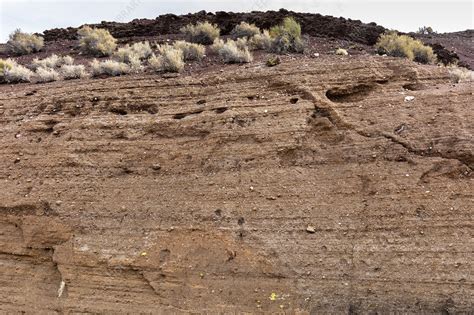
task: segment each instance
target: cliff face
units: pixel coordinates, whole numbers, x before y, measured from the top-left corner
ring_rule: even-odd
[[[472,226],[473,109],[471,84],[451,84],[445,69],[434,66],[420,66],[397,59],[374,57],[291,60],[271,69],[255,64],[250,67],[232,67],[198,76],[167,78],[151,75],[34,85],[0,86],[0,312],[81,313],[290,312],[313,313],[374,312],[468,312],[474,309]]]

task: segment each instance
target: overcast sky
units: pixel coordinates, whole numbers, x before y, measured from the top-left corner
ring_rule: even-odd
[[[386,27],[406,31],[413,31],[424,25],[433,27],[434,31],[443,32],[457,31],[473,28],[473,6],[471,0],[448,0],[438,1],[416,0],[377,0],[257,0],[232,0],[228,1],[206,0],[193,1],[187,0],[158,1],[144,0],[40,0],[0,0],[0,42],[6,42],[9,33],[18,28],[28,32],[40,32],[51,28],[72,26],[76,27],[86,23],[94,23],[102,21],[129,21],[135,18],[154,18],[159,15],[167,13],[184,14],[205,10],[210,12],[221,11],[230,11],[239,12],[256,10],[263,11],[284,8],[294,11],[320,13],[324,15],[342,16],[347,18],[358,19],[364,22],[375,22]]]

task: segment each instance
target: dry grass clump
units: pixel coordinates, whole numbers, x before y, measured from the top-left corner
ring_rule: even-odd
[[[184,60],[186,61],[201,60],[205,55],[205,46],[204,46],[200,44],[191,43],[184,41],[176,41],[173,45],[174,48],[179,49],[183,52]]]
[[[40,51],[44,45],[44,41],[42,37],[22,32],[19,28],[9,35],[9,39],[7,43],[7,49],[10,53],[18,55],[23,55],[32,53]]]
[[[282,54],[283,53],[303,53],[304,49],[304,44],[301,37],[301,27],[299,23],[295,19],[291,17],[286,17],[280,25],[275,26],[270,29],[270,34],[273,39],[271,50],[276,53]]]
[[[62,64],[65,65],[73,65],[74,63],[74,58],[68,55],[62,57]]]
[[[112,54],[115,50],[117,45],[116,40],[107,29],[100,29],[92,28],[88,26],[85,26],[78,30],[79,40],[79,45],[82,49],[88,53],[95,55],[102,56],[108,56]]]
[[[1,78],[4,74],[6,70],[11,70],[14,64],[12,59],[3,60],[5,59],[0,59],[0,76]]]
[[[434,64],[437,62],[437,58],[431,47],[424,45],[421,41],[417,40],[412,43],[412,48],[414,56],[414,61],[424,64]]]
[[[234,39],[241,38],[250,38],[261,33],[259,28],[254,24],[250,24],[245,22],[241,22],[240,24],[236,25],[234,29],[231,31],[231,35]]]
[[[272,39],[268,30],[264,30],[263,32],[255,35],[248,40],[249,49],[254,50],[270,50],[272,46]]]
[[[131,72],[130,66],[125,63],[112,60],[107,60],[99,62],[96,58],[89,64],[91,65],[92,75],[95,76],[105,75],[112,76],[119,76],[125,74],[127,74]]]
[[[232,40],[227,40],[227,42],[218,50],[218,54],[225,63],[248,63],[252,61],[253,57],[249,50],[247,46],[243,46],[243,43],[238,43]]]
[[[471,82],[474,81],[474,71],[472,71],[466,68],[460,67],[456,65],[452,65],[447,67],[450,74],[452,82],[457,83],[467,82]]]
[[[375,46],[379,54],[387,54],[388,56],[408,58],[407,59],[426,64],[431,64],[436,62],[436,56],[431,47],[425,45],[420,41],[412,38],[406,35],[399,35],[395,32],[387,32],[389,33],[382,34]]]
[[[346,56],[349,55],[349,54],[346,49],[340,48],[338,48],[335,52],[336,55]]]
[[[37,58],[33,59],[32,63],[30,67],[34,70],[38,69],[39,68],[56,68],[66,64],[66,65],[70,65],[74,63],[74,59],[72,57],[68,56],[61,57],[56,55],[57,54],[52,54],[52,55],[48,57],[43,59],[39,59]]]
[[[158,47],[160,54],[161,55],[157,56],[153,55],[148,61],[150,66],[154,71],[161,72],[181,72],[184,68],[185,63],[184,62],[184,55],[182,50],[173,47],[168,45],[162,45]]]
[[[0,81],[9,83],[30,82],[32,77],[34,73],[27,68],[16,63],[13,59],[9,59],[5,60],[0,59]]]
[[[60,79],[59,73],[54,69],[50,68],[45,68],[41,67],[36,70],[36,74],[39,82],[43,83],[56,81]]]
[[[84,65],[73,65],[65,64],[60,68],[60,72],[65,80],[80,79],[88,77],[88,73],[86,72],[85,67]]]
[[[248,49],[248,40],[245,36],[244,38],[239,38],[235,40],[235,44],[236,44],[238,49],[243,50]]]
[[[210,51],[213,53],[218,54],[221,49],[222,49],[225,44],[224,40],[220,39],[221,38],[216,38],[213,43],[210,47]]]
[[[118,61],[126,63],[132,63],[135,59],[143,60],[148,59],[153,53],[152,49],[148,41],[136,43],[132,45],[127,45],[118,49],[114,54],[114,56]]]
[[[200,22],[195,25],[190,24],[180,29],[181,33],[183,33],[188,41],[191,42],[205,45],[209,45],[213,43],[215,39],[219,37],[220,33],[220,29],[217,26],[206,21],[207,22]]]

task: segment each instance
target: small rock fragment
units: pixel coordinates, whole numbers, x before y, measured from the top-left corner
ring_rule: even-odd
[[[155,164],[154,164],[150,167],[154,170],[157,171],[161,170],[161,165],[157,163]]]
[[[58,297],[59,299],[62,295],[64,291],[65,287],[65,281],[61,281],[58,291]]]
[[[306,230],[307,232],[312,234],[316,232],[316,231],[315,227],[314,227],[310,225],[306,228]]]
[[[416,98],[413,96],[406,96],[404,100],[405,102],[409,102],[414,100]]]

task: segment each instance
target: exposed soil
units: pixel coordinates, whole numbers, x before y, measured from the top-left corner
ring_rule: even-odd
[[[178,76],[147,73],[113,78],[64,81],[45,84],[0,85],[0,313],[175,314],[201,313],[376,314],[469,314],[474,311],[473,182],[473,92],[471,83],[453,84],[445,67],[420,65],[406,60],[372,55],[370,45],[343,38],[329,38],[317,34],[308,38],[311,47],[306,54],[281,56],[281,64],[271,68],[264,66],[269,54],[257,53],[253,64],[223,66],[212,56],[187,66],[186,72]],[[75,50],[74,39],[49,42],[43,55],[68,50],[80,63],[88,61]],[[336,47],[350,48],[350,56],[334,56]],[[153,38],[129,34],[135,40]],[[158,39],[163,41],[176,35],[162,35]],[[31,56],[19,60],[26,64]]]

